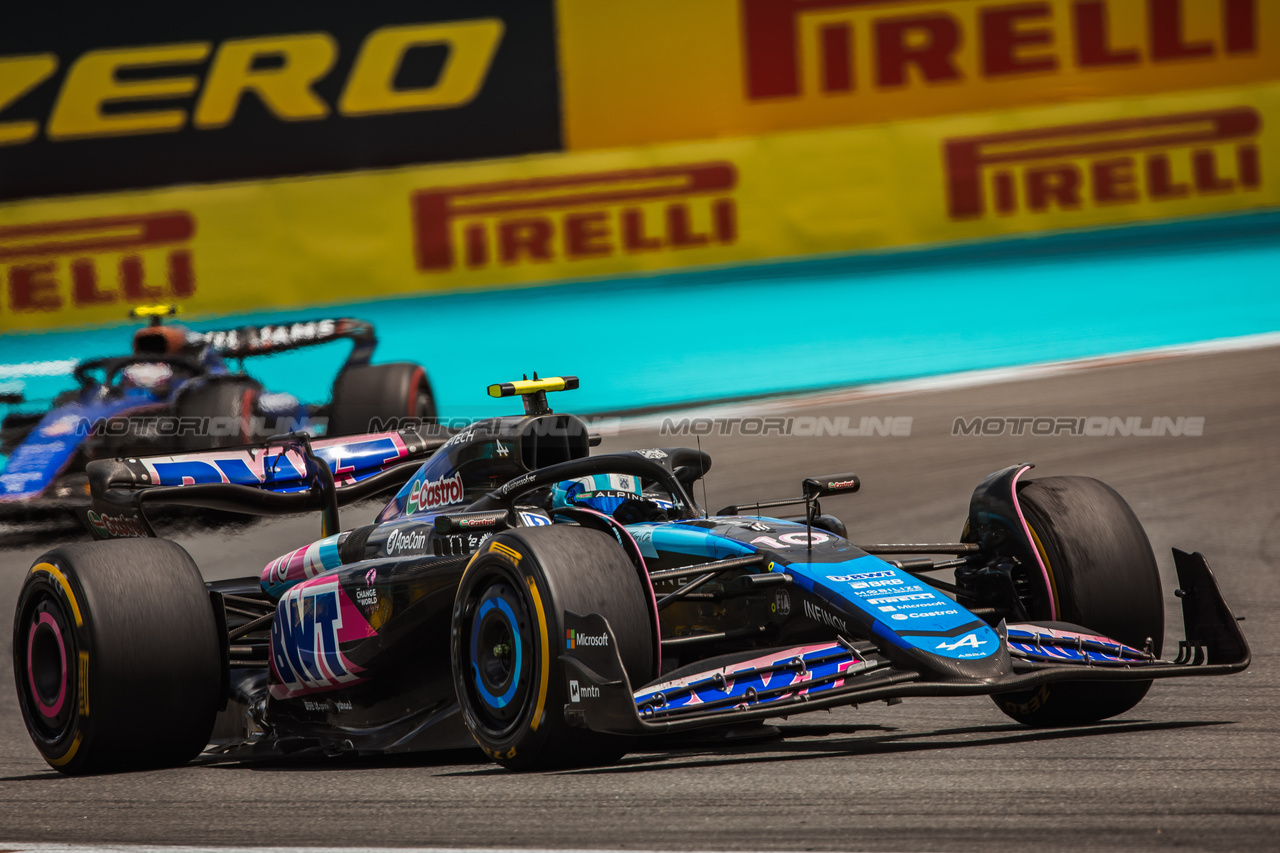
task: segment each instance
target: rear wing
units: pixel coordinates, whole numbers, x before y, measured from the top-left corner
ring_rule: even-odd
[[[415,429],[349,436],[313,441],[303,432],[274,438],[258,445],[169,456],[122,458],[90,462],[87,469],[92,501],[85,520],[96,539],[156,536],[145,510],[150,506],[194,507],[257,515],[273,515],[321,511],[322,535],[338,532],[338,507],[396,488],[408,480],[426,458],[447,441],[448,436],[424,436]]]
[[[203,332],[188,332],[187,343],[198,346],[202,345],[226,358],[237,359],[262,355],[271,355],[346,339],[353,340],[353,349],[344,367],[360,366],[369,362],[377,342],[372,324],[366,321],[350,318],[330,318],[289,323],[244,326]]]

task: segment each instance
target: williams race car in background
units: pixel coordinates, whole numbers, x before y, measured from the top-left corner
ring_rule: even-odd
[[[149,536],[148,508],[171,504],[270,513],[318,510],[323,538],[285,553],[250,578],[206,583],[188,553],[170,540],[119,539],[58,547],[37,559],[20,592],[12,641],[19,705],[33,741],[51,766],[70,774],[177,765],[207,750],[224,758],[449,749],[475,743],[502,766],[519,769],[610,763],[654,734],[733,725],[819,709],[913,696],[988,695],[1010,717],[1035,727],[1089,723],[1131,710],[1157,678],[1238,673],[1250,663],[1248,646],[1203,556],[1174,550],[1185,634],[1174,659],[1162,658],[1163,602],[1156,562],[1140,524],[1121,497],[1097,480],[1069,476],[1025,481],[1026,463],[991,474],[973,493],[961,541],[935,544],[854,544],[819,499],[859,489],[852,474],[804,479],[797,497],[733,506],[709,516],[689,495],[712,461],[698,449],[660,448],[590,455],[598,441],[579,418],[549,410],[545,392],[578,386],[573,377],[537,380],[490,386],[492,396],[524,395],[526,414],[484,420],[447,438],[426,440],[414,429],[313,442],[304,433],[249,449],[93,462],[88,470],[103,537]],[[338,509],[393,483],[403,485],[373,522],[341,530]],[[787,504],[803,510],[792,518],[764,514]]]
[[[160,321],[171,307],[136,308],[134,315],[150,317],[149,325],[136,331],[130,355],[81,361],[73,370],[76,387],[57,396],[48,410],[10,413],[0,423],[0,457],[8,457],[0,473],[0,518],[33,520],[68,515],[88,505],[86,463],[92,459],[201,450],[247,444],[327,418],[326,436],[367,432],[372,419],[434,418],[435,407],[425,369],[413,363],[369,364],[377,342],[372,325],[360,320],[340,318],[200,332]],[[334,381],[330,403],[306,405],[290,394],[270,392],[240,368],[234,369],[227,363],[346,339],[354,346]],[[1,403],[21,404],[20,396],[8,395]]]

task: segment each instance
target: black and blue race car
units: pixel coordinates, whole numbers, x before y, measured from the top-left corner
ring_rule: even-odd
[[[974,490],[958,542],[915,544],[854,543],[820,500],[859,488],[854,474],[805,478],[796,496],[707,511],[690,496],[712,460],[698,449],[669,447],[600,454],[584,420],[549,410],[546,393],[576,387],[573,376],[540,380],[490,385],[491,396],[524,396],[525,414],[484,420],[446,437],[426,437],[414,429],[316,441],[301,433],[253,447],[92,462],[87,468],[102,541],[58,547],[36,560],[19,595],[12,642],[19,704],[31,737],[50,765],[71,774],[178,765],[206,752],[223,759],[446,749],[475,744],[502,766],[519,769],[608,764],[655,735],[747,724],[808,711],[913,696],[990,695],[1005,714],[1031,726],[1082,725],[1134,708],[1156,679],[1241,672],[1249,665],[1250,649],[1203,556],[1174,550],[1185,627],[1176,656],[1163,656],[1163,594],[1150,543],[1126,502],[1101,482],[1076,476],[1026,480],[1027,463],[993,473]],[[208,583],[178,544],[153,537],[148,512],[171,505],[270,513],[315,511],[322,538],[292,549],[243,579]],[[340,524],[340,508],[391,486],[399,489],[372,522]]]
[[[174,312],[168,305],[136,308],[133,316],[149,317],[148,324],[134,333],[129,355],[80,361],[72,371],[75,387],[58,395],[47,408],[25,409],[21,395],[7,394],[0,398],[11,410],[0,423],[0,520],[40,520],[55,517],[70,518],[88,505],[86,464],[93,459],[202,450],[247,444],[277,433],[326,425],[325,435],[363,433],[374,419],[414,418],[421,424],[435,418],[435,404],[425,369],[412,363],[370,364],[377,340],[371,324],[351,318],[331,318],[198,332],[162,319]],[[243,370],[243,360],[341,341],[349,340],[353,347],[333,382],[331,400],[309,404],[288,393],[270,391]]]

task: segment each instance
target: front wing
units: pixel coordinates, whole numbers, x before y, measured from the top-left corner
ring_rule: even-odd
[[[1203,555],[1174,550],[1185,632],[1176,660],[1165,660],[1106,638],[1027,625],[999,626],[1006,674],[992,678],[939,678],[934,674],[895,666],[872,644],[840,641],[772,652],[754,660],[634,690],[624,669],[611,628],[602,616],[566,613],[566,626],[590,635],[609,634],[605,644],[566,651],[560,658],[569,690],[564,712],[569,723],[600,732],[623,734],[661,734],[786,716],[791,714],[909,696],[971,696],[1025,691],[1053,681],[1143,680],[1240,672],[1250,664],[1250,649]]]

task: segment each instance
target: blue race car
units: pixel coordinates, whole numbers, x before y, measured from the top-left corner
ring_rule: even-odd
[[[1146,534],[1123,499],[1099,481],[1071,476],[1025,481],[1026,463],[995,472],[975,489],[960,542],[925,544],[854,544],[841,521],[821,511],[820,498],[858,490],[854,474],[804,479],[800,496],[705,512],[690,495],[711,463],[706,453],[688,448],[655,448],[591,455],[596,439],[581,419],[549,410],[545,392],[577,387],[573,376],[539,380],[490,385],[491,396],[525,395],[525,415],[485,419],[447,438],[425,438],[415,430],[312,441],[304,434],[246,449],[93,462],[89,467],[99,541],[53,549],[36,560],[19,595],[13,637],[18,701],[31,737],[51,766],[71,774],[182,764],[204,750],[229,758],[446,749],[475,744],[503,767],[522,769],[611,763],[648,736],[750,723],[815,710],[917,696],[989,695],[1006,715],[1034,727],[1089,723],[1133,709],[1157,678],[1237,673],[1249,665],[1250,649],[1203,556],[1174,550],[1185,634],[1176,659],[1161,658],[1165,615],[1159,575]],[[228,508],[267,514],[319,510],[322,538],[287,551],[247,578],[207,583],[185,549],[154,536],[146,513],[163,505]],[[342,529],[338,508],[395,483],[400,490],[373,521]],[[789,504],[803,511],[792,518],[764,513]]]
[[[135,309],[133,316],[149,317],[148,325],[135,331],[129,355],[81,361],[72,371],[77,387],[58,395],[46,411],[7,413],[0,425],[0,520],[37,521],[70,516],[89,504],[85,465],[93,459],[203,450],[254,443],[274,434],[303,429],[314,431],[327,420],[326,436],[367,432],[372,421],[410,418],[425,422],[435,417],[435,404],[425,369],[411,363],[369,364],[377,342],[372,325],[359,319],[337,318],[199,332],[161,319],[175,312],[166,305]],[[333,383],[331,401],[307,405],[291,394],[269,392],[239,366],[245,358],[274,354],[349,339],[354,346]],[[22,404],[21,395],[8,394],[0,400],[13,408]]]

